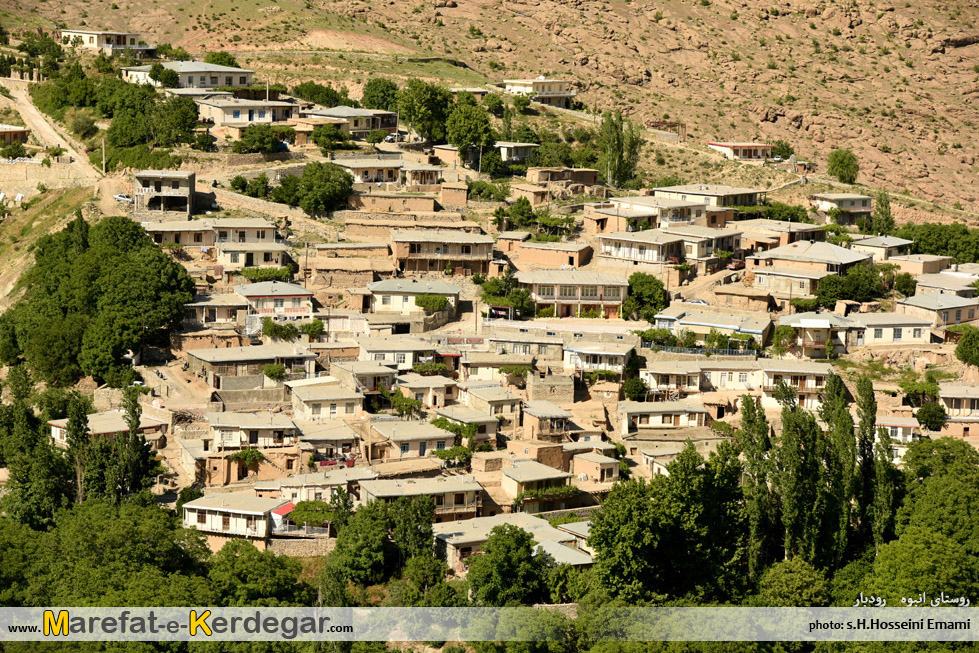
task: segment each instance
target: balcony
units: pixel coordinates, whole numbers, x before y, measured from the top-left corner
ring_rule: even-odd
[[[464,504],[442,505],[441,506],[437,505],[435,508],[435,514],[440,515],[460,513],[477,513],[481,505],[480,501]]]
[[[312,308],[308,306],[303,307],[287,307],[265,308],[254,309],[253,312],[260,315],[292,315],[311,314]]]
[[[800,394],[817,394],[823,392],[825,386],[819,386],[804,384],[796,384],[786,383],[786,385]],[[777,384],[772,383],[769,381],[765,381],[762,386],[763,392],[772,392],[777,388]]]
[[[807,348],[825,348],[827,345],[827,340],[822,340],[796,339],[796,346],[801,346]]]
[[[577,94],[576,90],[570,89],[564,89],[562,90],[541,91],[535,90],[533,94],[536,97],[573,97]]]
[[[492,252],[488,250],[481,253],[465,253],[439,252],[430,251],[424,252],[410,252],[403,255],[399,255],[399,258],[414,259],[436,259],[448,261],[483,260],[487,260],[491,258]]]
[[[175,189],[171,188],[161,188],[158,190],[153,187],[146,187],[136,185],[134,191],[136,195],[152,195],[161,196],[184,197],[190,197],[190,192],[189,188],[183,187]]]

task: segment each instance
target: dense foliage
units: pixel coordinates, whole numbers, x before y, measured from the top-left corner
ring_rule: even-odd
[[[83,375],[90,375],[116,386],[129,385],[135,373],[123,357],[140,353],[143,343],[166,337],[166,330],[177,324],[184,314],[183,304],[192,300],[195,285],[184,269],[159,250],[139,224],[124,217],[106,217],[92,227],[79,215],[62,231],[40,238],[35,249],[35,264],[20,280],[26,294],[0,318],[0,359],[8,364],[23,360],[39,378],[52,385],[70,385]]]

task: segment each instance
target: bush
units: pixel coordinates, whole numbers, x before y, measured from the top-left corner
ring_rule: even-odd
[[[935,402],[926,403],[915,413],[915,417],[923,428],[933,431],[940,431],[946,423],[948,418],[947,414],[943,406]]]
[[[73,118],[70,125],[71,131],[81,138],[86,139],[92,136],[97,132],[97,128],[93,119],[85,113],[76,113]]]
[[[283,143],[271,125],[252,125],[245,129],[240,140],[234,143],[232,149],[233,153],[256,153],[271,154],[286,148]]]
[[[955,350],[957,358],[967,364],[975,366],[979,366],[979,328],[968,326],[962,327],[962,334]]]
[[[238,192],[244,192],[248,184],[248,180],[244,176],[240,175],[237,175],[230,180],[230,185],[232,189]]]
[[[272,281],[288,281],[292,275],[292,270],[288,267],[249,267],[238,271],[238,274],[248,279],[253,282]]]
[[[531,103],[530,99],[523,95],[514,97],[513,102],[513,106],[519,113],[523,113],[529,108]]]
[[[427,314],[445,310],[449,307],[449,302],[447,298],[441,295],[424,294],[416,296],[415,301],[415,305],[424,309]]]
[[[21,142],[14,142],[0,149],[0,158],[11,159],[23,158],[27,157],[27,151]]]
[[[262,371],[265,376],[271,380],[276,381],[282,381],[286,375],[286,371],[284,365],[277,363],[271,363],[263,366]]]
[[[627,399],[634,401],[643,401],[648,397],[649,389],[645,382],[639,377],[628,378],[623,384],[622,389]]]
[[[299,332],[298,328],[293,323],[279,323],[269,316],[263,319],[262,332],[264,336],[277,340],[291,341],[297,339]]]
[[[916,285],[917,283],[913,275],[909,273],[901,273],[895,277],[894,285],[894,289],[898,292],[907,297],[913,296],[916,291]]]
[[[372,131],[367,135],[366,141],[371,144],[377,144],[383,142],[387,135],[387,132],[384,130],[377,129]]]

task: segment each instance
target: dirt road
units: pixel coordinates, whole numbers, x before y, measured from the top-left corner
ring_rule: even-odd
[[[89,164],[88,157],[79,152],[63,137],[59,133],[49,121],[34,105],[27,90],[27,84],[11,80],[5,80],[5,84],[13,97],[17,109],[37,140],[45,147],[60,147],[66,150],[68,155],[75,161],[71,164],[77,167],[79,186],[94,184],[101,178],[101,173]]]

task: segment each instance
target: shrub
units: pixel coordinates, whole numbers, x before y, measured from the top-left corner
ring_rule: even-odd
[[[979,366],[979,328],[966,325],[961,328],[962,334],[955,350],[957,358],[967,364],[975,366]]]
[[[277,363],[271,363],[263,366],[262,371],[266,377],[274,381],[280,381],[284,379],[286,375],[286,371],[284,365]]]
[[[27,151],[21,142],[14,142],[0,149],[0,158],[11,159],[23,158],[27,156]]]
[[[263,453],[256,449],[243,449],[227,456],[227,460],[238,462],[242,463],[246,468],[252,468],[256,467],[262,461],[266,459]]]
[[[894,285],[894,289],[898,292],[907,297],[913,296],[916,291],[916,285],[917,283],[913,275],[909,273],[901,273],[895,277]]]
[[[277,323],[272,317],[266,317],[263,321],[262,332],[264,336],[277,340],[284,340],[289,341],[293,340],[298,336],[299,332],[298,328],[293,323]]]
[[[387,131],[378,129],[377,130],[373,130],[367,135],[366,141],[371,144],[377,144],[383,142],[387,135]]]
[[[272,281],[286,281],[290,279],[292,275],[292,270],[288,267],[252,267],[248,268],[244,268],[237,273],[253,282]]]
[[[449,301],[445,296],[441,295],[424,294],[416,296],[415,301],[415,305],[424,309],[427,314],[445,310],[449,307]]]
[[[926,403],[915,413],[915,417],[924,428],[934,431],[940,431],[944,426],[948,418],[947,414],[943,406],[935,402]]]
[[[71,131],[81,138],[86,139],[96,134],[97,128],[93,119],[85,113],[76,113],[73,118],[70,125]]]
[[[241,175],[237,175],[230,180],[230,185],[232,189],[238,192],[244,192],[247,186],[248,182],[246,178]]]
[[[623,384],[622,389],[627,399],[634,401],[639,401],[644,400],[648,397],[649,389],[645,382],[639,377],[628,378]]]
[[[827,171],[830,175],[835,176],[841,183],[851,184],[856,182],[859,172],[859,164],[855,155],[848,149],[840,148],[832,151],[829,155]]]
[[[323,322],[318,319],[314,319],[308,322],[301,323],[298,328],[299,332],[308,336],[311,338],[317,338],[322,335],[325,330]]]

